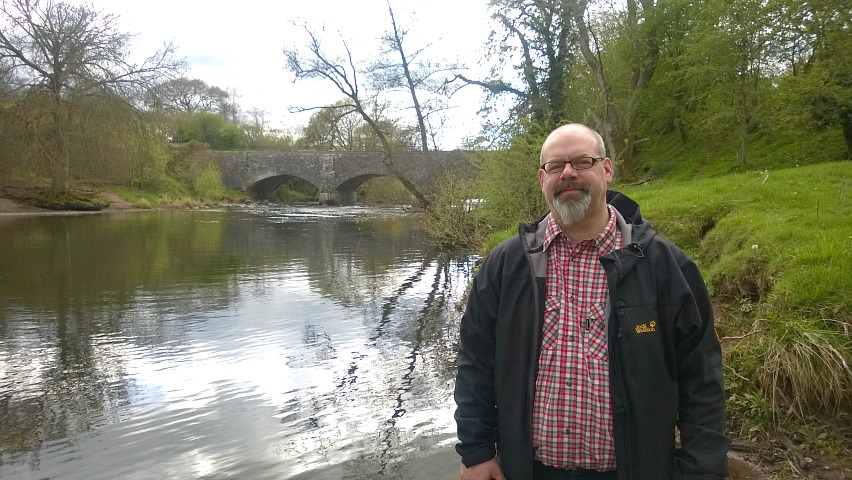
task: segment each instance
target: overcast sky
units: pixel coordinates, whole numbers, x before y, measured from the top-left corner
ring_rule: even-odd
[[[118,16],[120,30],[137,35],[133,44],[139,52],[150,53],[172,40],[189,64],[187,76],[227,90],[236,89],[239,104],[245,112],[253,108],[265,109],[270,127],[295,130],[306,123],[308,115],[287,113],[289,108],[328,105],[344,97],[325,82],[302,80],[293,83],[294,76],[284,69],[283,47],[301,47],[307,42],[304,30],[292,26],[307,23],[315,32],[325,28],[324,44],[330,48],[340,45],[338,33],[345,38],[356,61],[364,61],[377,56],[379,38],[390,25],[386,0],[241,0],[227,3],[204,0],[90,0],[96,10]],[[478,67],[490,27],[485,0],[392,0],[396,22],[410,31],[404,47],[410,51],[432,44],[424,53],[429,59],[448,62],[457,61],[479,72],[487,69],[485,65]],[[483,100],[482,91],[469,86],[451,101],[456,107],[441,140],[443,149],[453,149],[465,137],[479,132],[479,120],[476,113]],[[405,123],[415,124],[413,114],[398,112]]]

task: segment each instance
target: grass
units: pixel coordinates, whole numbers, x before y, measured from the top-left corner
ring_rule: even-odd
[[[848,324],[852,301],[847,294],[852,288],[852,204],[849,197],[852,186],[852,162],[833,162],[774,171],[737,174],[714,178],[679,182],[662,181],[621,189],[641,204],[644,216],[663,234],[685,249],[699,264],[715,297],[728,302],[748,298],[763,303],[763,313],[776,312],[809,318],[827,315]]]
[[[92,191],[82,190],[71,190],[67,192],[61,193],[52,192],[48,190],[36,190],[34,194],[24,200],[29,204],[41,208],[56,210],[85,211],[98,211],[107,207],[109,202]]]

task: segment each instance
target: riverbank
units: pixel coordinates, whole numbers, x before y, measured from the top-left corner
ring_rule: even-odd
[[[107,206],[101,210],[88,211],[74,210],[58,210],[39,207],[32,204],[28,199],[35,198],[41,190],[35,186],[13,181],[1,181],[0,186],[0,215],[62,215],[88,213],[96,213],[100,211],[130,210],[139,208],[117,193],[107,190],[91,189],[96,191],[96,196],[104,200]],[[171,205],[160,205],[156,208],[167,208]]]

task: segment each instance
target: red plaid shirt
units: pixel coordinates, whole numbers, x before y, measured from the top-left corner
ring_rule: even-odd
[[[599,257],[622,246],[622,235],[616,224],[616,213],[609,205],[609,222],[597,238],[571,245],[552,217],[548,216],[544,242],[547,259],[546,301],[541,350],[533,410],[533,441],[536,448],[536,459],[549,466],[566,469],[582,468],[603,471],[615,470],[615,459],[610,398],[606,329],[604,314],[608,293],[605,272],[599,261]]]

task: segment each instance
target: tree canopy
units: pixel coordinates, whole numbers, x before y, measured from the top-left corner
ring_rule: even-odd
[[[23,131],[25,136],[6,137],[10,143],[29,142],[24,149],[34,170],[48,170],[54,191],[67,191],[73,165],[89,162],[85,155],[92,155],[93,148],[79,149],[80,144],[106,146],[112,139],[104,138],[104,130],[93,129],[93,110],[109,110],[113,121],[117,112],[124,112],[120,123],[142,126],[134,117],[142,94],[149,87],[179,70],[183,64],[174,57],[174,49],[170,44],[137,64],[131,61],[129,51],[131,36],[117,30],[115,17],[84,6],[33,0],[11,0],[0,5],[0,57],[7,86],[16,103],[4,117],[8,120],[7,133]],[[114,124],[101,125],[107,132],[115,130]],[[7,156],[6,162],[17,161]]]

